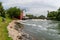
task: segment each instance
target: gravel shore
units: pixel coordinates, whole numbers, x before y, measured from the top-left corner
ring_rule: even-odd
[[[10,37],[14,40],[35,40],[34,37],[30,36],[30,35],[23,31],[24,26],[18,22],[17,21],[19,20],[14,20],[10,23],[9,24],[7,27],[8,32],[9,36]]]

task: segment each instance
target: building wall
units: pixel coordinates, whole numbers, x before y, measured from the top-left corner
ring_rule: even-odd
[[[20,16],[20,20],[24,19],[23,18],[23,12],[21,12]]]

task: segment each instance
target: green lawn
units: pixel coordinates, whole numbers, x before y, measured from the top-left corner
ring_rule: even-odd
[[[7,27],[9,23],[10,21],[11,23],[11,19],[7,18],[6,17],[6,22],[2,22],[2,18],[0,16],[0,40],[12,40],[12,39],[8,37],[8,34]]]

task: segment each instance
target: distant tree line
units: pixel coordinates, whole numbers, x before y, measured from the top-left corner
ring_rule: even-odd
[[[47,19],[53,20],[56,20],[60,21],[60,7],[57,11],[53,11],[49,12],[48,10]]]
[[[29,17],[29,19],[45,19],[47,18],[43,15],[37,16],[35,16],[31,14],[26,14],[27,17]]]

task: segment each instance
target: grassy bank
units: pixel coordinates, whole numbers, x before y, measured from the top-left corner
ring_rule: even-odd
[[[11,19],[7,18],[6,17],[6,22],[2,22],[2,18],[0,16],[0,40],[12,40],[12,39],[8,37],[8,34],[7,27],[9,23],[10,21],[11,23]]]

